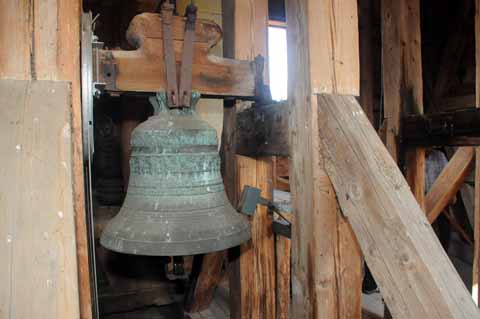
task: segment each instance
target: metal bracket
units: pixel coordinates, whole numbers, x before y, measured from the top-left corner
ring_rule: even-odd
[[[168,2],[163,2],[161,14],[162,16],[163,38],[164,55],[166,72],[167,86],[167,91],[168,107],[174,108],[179,106],[178,95],[178,87],[177,78],[176,65],[173,41],[172,32],[172,21],[174,6]]]
[[[282,215],[283,208],[277,205],[273,202],[261,197],[261,190],[250,186],[245,186],[242,192],[238,208],[238,211],[248,216],[254,216],[258,204],[259,205],[267,206],[270,213],[276,213],[281,219],[273,221],[272,225],[272,229],[275,234],[281,235],[291,239],[291,224],[289,220]]]
[[[180,100],[180,105],[191,107],[192,74],[192,69],[194,50],[195,33],[197,14],[197,7],[191,4],[186,7],[186,15],[187,19],[185,25],[185,32],[180,75],[180,84],[179,88]]]
[[[168,107],[172,108],[191,107],[192,75],[192,69],[194,50],[195,32],[197,13],[197,7],[192,4],[188,5],[186,9],[185,36],[184,34],[183,48],[179,81],[179,85],[177,79],[177,73],[174,46],[172,34],[172,27],[173,5],[166,2],[162,6],[163,39],[164,45],[164,54],[167,83],[167,95]]]
[[[282,219],[278,219],[278,220],[273,221],[272,226],[272,230],[274,234],[280,235],[287,238],[291,239],[291,224]]]

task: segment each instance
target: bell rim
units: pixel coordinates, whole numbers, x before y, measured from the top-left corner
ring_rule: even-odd
[[[123,254],[139,255],[144,256],[186,256],[210,253],[226,250],[230,248],[238,246],[246,242],[251,239],[251,232],[249,226],[237,232],[218,238],[209,238],[196,241],[174,242],[149,242],[119,238],[107,233],[103,233],[100,239],[100,244],[105,248],[112,251]]]

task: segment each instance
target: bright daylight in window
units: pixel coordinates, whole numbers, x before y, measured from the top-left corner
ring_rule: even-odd
[[[287,100],[287,80],[288,76],[287,55],[287,46],[286,29],[279,27],[269,27],[268,36],[269,48],[268,46],[269,54],[269,79],[271,92],[273,100],[278,101]]]

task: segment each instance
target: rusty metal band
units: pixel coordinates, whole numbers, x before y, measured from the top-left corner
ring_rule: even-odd
[[[186,9],[186,18],[184,41],[182,56],[182,60],[180,78],[180,84],[179,88],[180,98],[180,105],[190,107],[191,105],[192,76],[192,69],[194,50],[195,32],[195,28],[197,16],[197,7],[193,5],[189,5]]]
[[[178,90],[177,77],[175,56],[172,32],[172,21],[174,6],[166,1],[162,6],[162,19],[164,52],[166,76],[167,80],[167,101],[169,107],[173,108],[179,106],[178,95]]]

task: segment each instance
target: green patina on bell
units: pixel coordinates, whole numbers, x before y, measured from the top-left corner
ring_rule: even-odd
[[[156,98],[150,98],[155,110],[155,114],[135,129],[132,136],[132,153],[130,161],[131,172],[126,199],[118,215],[109,222],[101,236],[101,243],[105,248],[122,253],[155,256],[191,255],[222,250],[241,244],[250,238],[250,230],[248,220],[233,208],[226,196],[220,170],[220,161],[216,130],[197,116],[193,108],[174,109],[170,110],[166,105],[166,94],[159,93]],[[194,98],[198,100],[198,93]]]

